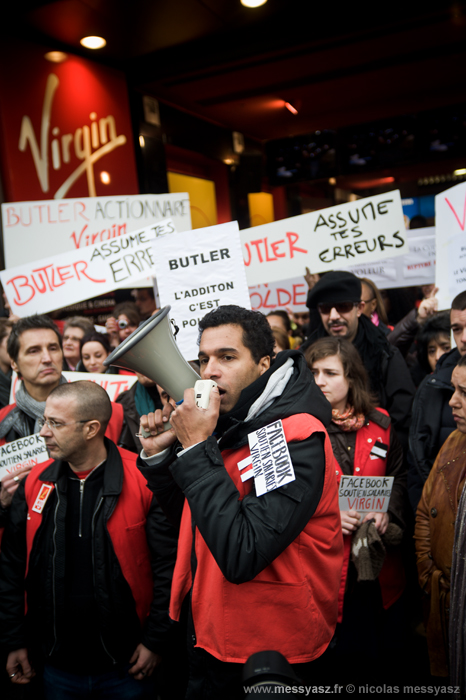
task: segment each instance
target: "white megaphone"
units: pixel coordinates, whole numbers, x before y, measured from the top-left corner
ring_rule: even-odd
[[[104,362],[106,366],[112,365],[138,372],[150,378],[158,384],[177,402],[183,399],[185,389],[194,387],[196,382],[201,379],[198,374],[183,357],[176,343],[168,316],[171,306],[166,306],[145,321],[106,358]]]

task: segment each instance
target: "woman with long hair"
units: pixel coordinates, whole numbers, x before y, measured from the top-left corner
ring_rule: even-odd
[[[353,344],[345,339],[328,337],[320,339],[308,348],[305,354],[307,362],[316,383],[332,406],[332,421],[328,430],[336,461],[336,476],[339,482],[342,475],[355,476],[393,476],[394,480],[387,512],[359,512],[356,507],[341,511],[341,523],[345,546],[339,604],[339,625],[337,629],[335,652],[348,669],[364,654],[365,661],[375,662],[402,645],[395,645],[392,637],[399,636],[402,604],[400,600],[405,586],[405,578],[399,548],[405,527],[406,477],[401,446],[391,425],[390,417],[385,410],[376,408],[375,402],[369,390],[368,377],[358,353]]]

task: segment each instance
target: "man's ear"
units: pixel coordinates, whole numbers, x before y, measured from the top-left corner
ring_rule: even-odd
[[[11,359],[11,366],[13,370],[17,373],[19,379],[21,379],[21,375],[17,364],[14,360]]]
[[[100,432],[101,428],[101,424],[96,418],[84,424],[85,432],[85,439],[90,440],[96,437],[96,435]]]
[[[365,302],[364,301],[360,301],[358,304],[357,309],[357,316],[360,317],[362,313],[365,306]]]
[[[260,376],[264,373],[269,369],[271,364],[271,360],[270,356],[263,356],[259,361],[258,365],[260,372]]]

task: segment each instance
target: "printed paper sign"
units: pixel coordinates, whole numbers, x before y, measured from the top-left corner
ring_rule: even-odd
[[[125,375],[90,373],[82,372],[66,371],[62,373],[68,382],[83,381],[91,381],[102,387],[107,393],[113,403],[121,393],[130,389],[137,381],[137,375]]]
[[[44,439],[37,433],[6,444],[0,447],[0,482],[7,476],[24,467],[32,467],[49,459]]]
[[[178,327],[177,341],[180,351],[188,361],[198,356],[198,323],[208,312],[222,305],[234,304],[250,309],[250,302],[242,256],[237,221],[224,224],[195,230],[172,237],[166,237],[157,241],[157,254],[154,258],[155,273],[157,277],[159,294],[162,306],[171,305],[170,315]]]
[[[260,496],[295,480],[295,475],[281,419],[249,434],[248,438],[252,461],[256,495]]]
[[[434,283],[435,279],[436,258],[435,227],[427,227],[423,229],[415,229],[406,231],[408,247],[404,254],[394,258],[388,258],[364,265],[356,265],[345,268],[359,277],[365,277],[374,282],[379,289],[394,288],[409,286],[419,286]]]
[[[154,260],[153,241],[163,239],[156,239],[153,229],[143,229],[122,236],[113,240],[55,256],[0,272],[0,277],[13,313],[21,317],[44,313],[109,292],[121,286],[145,277],[153,270]],[[159,236],[164,236],[176,232],[172,220],[167,219],[157,225]]]
[[[381,512],[387,512],[391,493],[393,485],[394,477],[380,476],[372,476],[364,477],[350,476],[342,475],[339,487],[339,507],[341,511],[355,510],[360,513]]]
[[[435,197],[436,227],[436,284],[439,288],[439,308],[450,309],[453,298],[461,292],[466,290],[466,183],[462,183],[443,192]]]
[[[241,231],[241,238],[248,282],[250,286],[278,281],[302,275],[306,266],[314,273],[320,273],[328,270],[345,269],[351,265],[360,264],[400,255],[407,251],[406,234],[399,190],[343,204]]]
[[[187,193],[172,194],[119,196],[4,203],[2,207],[3,232],[6,267],[13,267],[40,260],[47,256],[53,256],[116,239],[130,232],[155,227],[165,219],[171,219],[177,231],[191,230],[191,222],[189,196]]]

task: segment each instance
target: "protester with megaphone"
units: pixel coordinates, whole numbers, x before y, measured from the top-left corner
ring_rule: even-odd
[[[207,410],[197,407],[193,388],[185,390],[183,403],[141,417],[141,427],[151,435],[140,440],[144,448],[139,466],[168,518],[180,527],[177,561],[173,578],[170,609],[171,618],[178,621],[183,602],[189,600],[188,633],[190,671],[187,698],[226,700],[241,697],[241,667],[252,653],[271,648],[284,655],[303,679],[309,672],[308,664],[324,652],[334,634],[343,548],[333,455],[325,427],[332,419],[329,404],[315,385],[301,353],[290,349],[273,356],[274,337],[264,315],[235,306],[223,306],[206,315],[200,322],[199,359],[202,379],[215,381]],[[172,428],[164,432],[164,424],[169,420]]]

